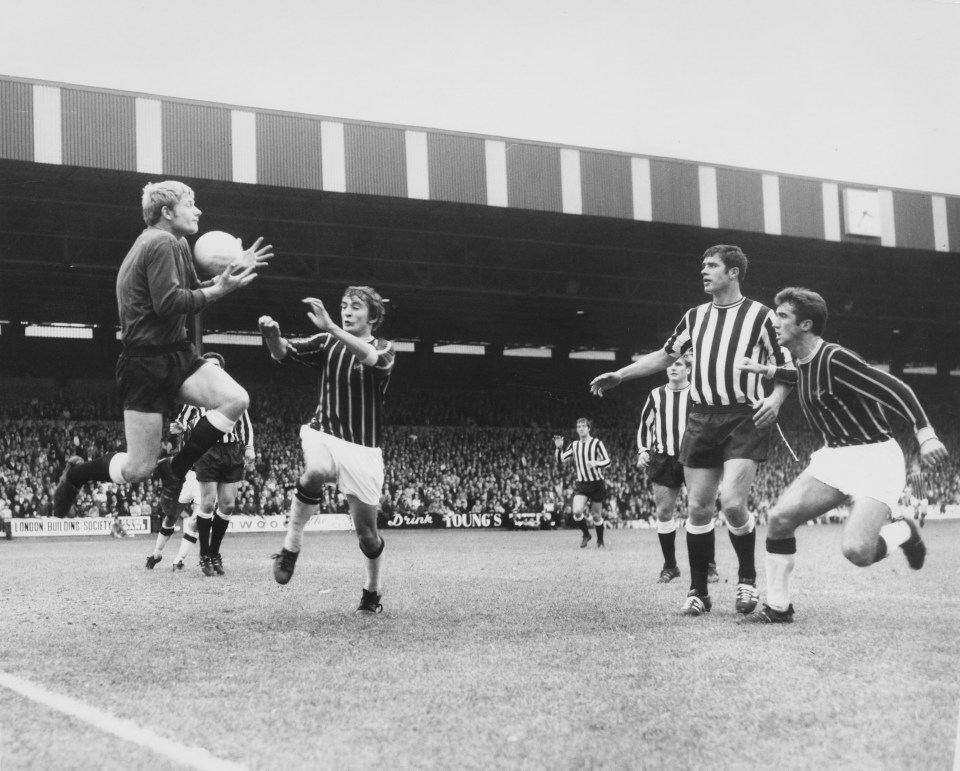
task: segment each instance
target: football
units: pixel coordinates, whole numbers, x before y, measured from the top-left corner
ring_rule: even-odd
[[[244,252],[240,239],[222,231],[209,231],[198,238],[193,247],[194,263],[198,273],[203,278],[211,278],[221,273],[230,265],[237,261],[243,256]]]

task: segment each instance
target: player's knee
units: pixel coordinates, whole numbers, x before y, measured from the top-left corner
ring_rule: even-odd
[[[358,529],[358,538],[359,548],[366,557],[371,560],[376,559],[382,554],[385,544],[384,540],[380,536],[373,527],[372,532],[368,532],[362,535]]]
[[[299,482],[301,488],[313,497],[321,497],[324,484],[333,480],[334,477],[329,469],[312,466],[304,470]]]
[[[233,513],[235,509],[235,502],[228,503],[220,503],[217,507],[218,515],[225,519],[230,517]]]
[[[731,525],[738,527],[742,526],[747,522],[749,515],[744,504],[741,502],[736,504],[724,505],[721,507],[721,511],[727,522]]]
[[[137,460],[130,458],[124,466],[122,470],[123,478],[129,483],[133,484],[145,481],[150,478],[153,473],[156,466],[156,460]]]
[[[874,563],[876,556],[876,547],[861,543],[844,543],[842,549],[844,557],[853,564],[859,567],[866,567]]]

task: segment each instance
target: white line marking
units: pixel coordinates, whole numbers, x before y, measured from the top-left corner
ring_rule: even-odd
[[[205,749],[187,746],[158,735],[137,725],[131,721],[117,717],[67,696],[54,693],[32,683],[0,670],[0,686],[64,714],[68,715],[127,741],[150,749],[187,766],[205,771],[247,771],[245,766],[218,758]]]

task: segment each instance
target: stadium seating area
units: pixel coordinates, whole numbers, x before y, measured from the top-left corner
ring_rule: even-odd
[[[595,419],[595,435],[602,439],[614,461],[607,474],[609,497],[607,516],[617,524],[653,516],[653,494],[644,473],[635,467],[636,418],[643,396],[641,391],[627,398],[602,400],[519,391],[470,390],[461,388],[391,394],[384,446],[386,473],[383,513],[499,513],[508,515],[518,512],[548,512],[554,524],[562,524],[571,505],[573,469],[556,467],[552,437],[557,432],[573,440],[575,418],[586,413]],[[124,448],[121,408],[112,394],[29,395],[29,389],[3,389],[7,395],[0,399],[0,507],[8,506],[14,517],[46,516],[64,460],[74,454],[87,458]],[[237,511],[249,514],[276,514],[285,512],[302,463],[296,428],[312,410],[310,391],[275,386],[250,390],[258,459],[255,472],[242,482]],[[115,513],[156,513],[158,488],[150,481],[132,486],[87,486],[75,506],[76,516],[109,516]],[[949,465],[932,472],[930,498],[937,505],[960,502],[960,435],[954,428],[952,400],[931,403],[928,394],[925,401],[952,456]],[[749,505],[762,516],[801,467],[778,440],[772,459],[761,467]],[[780,416],[785,434],[802,463],[818,443],[807,430],[794,402]],[[344,502],[332,491],[323,504],[326,511],[345,510]],[[912,442],[905,433],[903,444],[910,449]],[[174,446],[165,440],[166,453]]]

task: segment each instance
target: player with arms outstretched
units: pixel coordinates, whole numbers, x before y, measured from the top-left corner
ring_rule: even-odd
[[[259,319],[260,330],[272,357],[278,362],[297,362],[316,368],[319,374],[319,402],[312,421],[300,429],[305,468],[297,483],[289,515],[288,529],[281,551],[274,556],[274,579],[281,584],[289,583],[300,553],[304,527],[311,516],[317,512],[325,484],[335,484],[346,498],[365,562],[366,578],[357,614],[381,613],[381,572],[384,544],[376,523],[384,479],[384,467],[381,447],[383,404],[396,357],[392,342],[373,336],[385,317],[385,302],[371,286],[353,286],[346,288],[340,306],[342,327],[334,323],[320,299],[308,298],[303,301],[311,308],[308,317],[321,333],[304,340],[288,340],[281,336],[279,324],[267,315]]]
[[[593,424],[589,418],[581,417],[576,422],[577,439],[564,448],[564,438],[558,435],[553,437],[555,448],[555,458],[558,464],[571,461],[575,464],[576,480],[572,509],[572,516],[582,533],[580,548],[585,548],[591,539],[589,528],[590,521],[594,523],[598,548],[604,547],[604,533],[605,529],[602,513],[606,492],[603,469],[610,465],[611,460],[602,441],[591,436]],[[589,513],[585,514],[588,500],[590,502]]]

